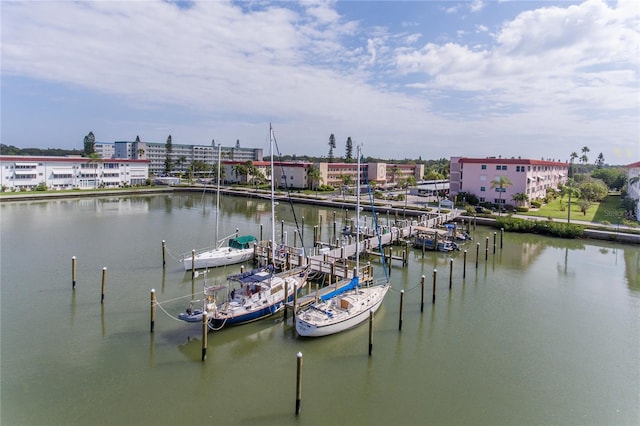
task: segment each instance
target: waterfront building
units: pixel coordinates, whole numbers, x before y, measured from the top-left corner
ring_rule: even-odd
[[[0,156],[0,183],[3,191],[17,191],[34,190],[39,187],[56,190],[69,189],[112,188],[136,185],[145,185],[149,177],[149,160],[112,159],[106,160],[75,156],[65,157]]]
[[[167,156],[166,143],[134,141],[117,141],[113,143],[95,143],[95,151],[102,158],[149,160],[149,173],[154,176],[160,176],[165,175],[165,163]],[[218,162],[218,146],[214,142],[210,145],[196,145],[172,144],[172,149],[169,158],[172,163],[172,175],[185,174],[189,166],[196,160],[212,166]],[[220,146],[222,160],[239,161],[263,161],[263,150],[259,148],[242,148],[237,144],[232,147]]]
[[[399,185],[410,176],[414,177],[416,181],[420,181],[424,174],[424,164],[402,164],[380,163],[369,163],[365,164],[361,164],[361,169],[367,171],[367,175],[361,174],[361,182],[368,182],[372,187],[379,188],[395,187]],[[357,163],[327,163],[323,162],[315,164],[319,170],[322,184],[332,186],[336,188],[343,186],[347,182],[355,183],[357,179]]]
[[[508,158],[490,157],[484,158],[450,157],[450,196],[454,197],[459,193],[463,192],[475,195],[480,201],[495,204],[515,204],[512,199],[514,195],[522,193],[528,195],[528,201],[545,198],[547,189],[557,189],[559,185],[567,183],[569,163],[546,160],[539,160],[516,158]],[[501,187],[491,184],[502,176],[508,178],[512,185]]]
[[[640,221],[640,161],[626,166],[627,170],[627,196],[636,201],[636,209],[635,213],[636,217],[636,220]]]

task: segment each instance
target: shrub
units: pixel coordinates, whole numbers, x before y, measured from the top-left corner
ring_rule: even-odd
[[[539,200],[532,200],[530,203],[532,208],[540,208],[542,204],[543,203]]]
[[[517,212],[528,212],[529,210],[529,208],[525,206],[517,206],[516,209]]]
[[[523,219],[508,217],[501,217],[496,220],[496,225],[508,232],[533,233],[554,236],[564,238],[576,238],[582,236],[584,231],[583,227],[578,225],[551,221],[534,221]]]

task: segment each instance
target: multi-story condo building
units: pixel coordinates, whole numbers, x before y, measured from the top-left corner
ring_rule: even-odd
[[[538,160],[515,158],[508,159],[492,157],[482,158],[450,157],[450,196],[453,197],[462,192],[473,194],[479,198],[480,202],[486,202],[496,204],[515,204],[511,198],[516,194],[523,193],[527,195],[529,200],[540,199],[545,197],[548,188],[557,189],[559,185],[567,182],[569,163],[546,160]],[[501,187],[492,183],[502,176],[508,178],[512,185]]]
[[[381,187],[396,186],[410,176],[414,177],[416,181],[420,181],[424,174],[424,164],[400,164],[378,163],[361,164],[361,169],[367,171],[367,175],[361,175],[361,183],[367,182],[373,187]],[[357,163],[317,163],[316,165],[320,172],[322,184],[330,185],[334,187],[339,187],[343,185],[345,181],[349,181],[352,185],[356,183],[357,173]]]
[[[42,157],[20,156],[0,156],[0,181],[3,191],[12,191],[33,190],[43,185],[48,189],[71,189],[78,188],[82,189],[125,186],[146,184],[149,174],[149,160],[112,159],[108,160],[99,160],[83,157]]]
[[[154,176],[161,176],[166,174],[165,162],[167,158],[166,143],[131,141],[117,141],[112,144],[100,143],[95,144],[96,153],[104,158],[141,159],[150,161],[149,173]],[[169,156],[172,164],[171,173],[175,175],[184,174],[189,166],[195,161],[199,161],[212,165],[218,162],[218,146],[214,144],[210,145],[190,145],[172,144],[172,150]],[[220,147],[222,159],[240,161],[263,161],[263,149],[253,148],[244,148],[237,146],[231,147]]]

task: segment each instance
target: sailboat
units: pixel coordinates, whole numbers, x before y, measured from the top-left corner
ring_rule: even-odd
[[[308,267],[301,267],[275,274],[275,265],[268,265],[265,267],[227,277],[228,286],[222,286],[204,287],[203,309],[193,310],[192,306],[187,312],[179,314],[178,318],[188,322],[202,321],[202,317],[206,311],[210,328],[217,329],[227,326],[244,324],[271,316],[283,309],[287,301],[292,301],[295,293],[305,285],[308,273]],[[274,139],[273,130],[270,125],[271,165],[271,201],[272,235],[275,243],[275,209],[274,181],[275,169],[273,163],[273,145]],[[219,295],[226,290],[227,294],[223,301],[219,302]],[[276,243],[272,247],[271,259],[276,259],[275,252]]]
[[[204,248],[199,250],[194,253],[183,254],[180,259],[183,264],[185,271],[224,266],[244,262],[253,259],[254,255],[254,245],[257,241],[256,237],[249,235],[240,236],[233,234],[218,241],[218,229],[220,205],[220,181],[221,159],[221,147],[219,144],[218,150],[217,185],[216,208],[216,227],[215,232],[216,246]],[[229,241],[226,247],[221,245],[225,241]]]
[[[337,333],[353,328],[368,319],[371,311],[377,311],[390,287],[390,282],[387,276],[379,280],[375,280],[369,276],[366,282],[359,282],[362,274],[359,264],[360,244],[360,227],[356,225],[356,266],[350,283],[344,287],[344,291],[333,293],[331,297],[312,303],[297,313],[296,318],[296,330],[299,335],[305,337],[319,337]],[[358,145],[357,188],[357,216],[356,223],[359,223],[360,205],[360,148]]]

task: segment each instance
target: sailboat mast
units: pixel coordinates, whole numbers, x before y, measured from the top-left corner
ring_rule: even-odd
[[[359,272],[359,262],[360,252],[359,248],[360,242],[360,182],[360,157],[361,147],[359,144],[357,147],[357,165],[356,192],[356,270],[354,275],[358,276]]]
[[[218,147],[218,155],[217,178],[217,189],[216,194],[217,192],[216,203],[216,221],[215,236],[216,248],[218,244],[219,226],[219,220],[220,198],[220,192],[221,160],[221,143]]]
[[[275,173],[273,151],[273,143],[274,139],[273,130],[270,122],[269,134],[270,132],[270,156],[271,178],[271,223],[272,241],[271,256],[275,267],[275,247],[276,243],[275,222],[275,197],[274,193],[275,177]]]

